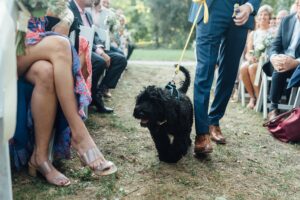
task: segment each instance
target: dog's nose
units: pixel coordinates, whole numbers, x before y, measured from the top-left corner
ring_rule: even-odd
[[[134,116],[137,116],[139,113],[139,107],[137,105],[134,109],[134,114],[133,112]]]

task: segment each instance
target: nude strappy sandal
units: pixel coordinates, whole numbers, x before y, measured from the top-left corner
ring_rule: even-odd
[[[92,170],[94,174],[100,176],[104,176],[112,174],[116,172],[117,170],[117,168],[113,162],[105,160],[104,157],[97,147],[95,147],[88,150],[83,154],[81,155],[77,152],[83,166],[87,166]],[[102,163],[96,166],[92,166],[93,163],[98,160],[102,160]]]
[[[49,183],[58,186],[69,186],[71,183],[69,179],[61,173],[55,177],[51,178],[46,178],[46,175],[50,173],[54,168],[50,161],[46,161],[41,164],[42,165],[36,166],[29,161],[28,164],[28,171],[30,176],[35,177],[37,176],[37,172],[44,176]]]

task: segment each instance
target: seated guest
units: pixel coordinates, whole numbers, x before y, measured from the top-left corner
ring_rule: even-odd
[[[91,137],[83,121],[85,117],[83,107],[90,103],[91,98],[82,76],[79,58],[74,48],[71,47],[69,40],[65,37],[54,32],[63,32],[68,33],[69,31],[63,31],[71,22],[57,24],[52,32],[45,32],[45,18],[32,18],[29,22],[28,26],[29,30],[26,35],[26,54],[17,57],[17,65],[18,75],[33,84],[30,113],[33,119],[34,133],[34,140],[30,139],[25,134],[26,127],[18,131],[18,125],[16,134],[11,142],[11,149],[14,156],[13,160],[28,161],[29,174],[35,177],[38,170],[46,179],[50,183],[57,186],[66,186],[70,184],[70,180],[55,168],[48,159],[49,144],[54,124],[58,121],[66,121],[69,126],[58,126],[56,132],[54,144],[54,152],[59,158],[71,156],[69,150],[71,145],[76,151],[83,164],[88,166],[96,175],[107,175],[116,172],[116,166],[111,162],[106,160]],[[62,110],[63,117],[58,120],[55,116],[58,116],[57,110]],[[23,150],[20,146],[21,142],[23,145]],[[31,155],[30,159],[25,155]],[[27,138],[27,142],[22,140]],[[18,151],[14,150],[18,147]],[[65,124],[63,122],[59,125]]]
[[[289,12],[287,10],[283,9],[284,10],[280,10],[277,15],[276,18],[276,26],[279,27],[282,20],[284,18],[289,15]]]
[[[270,93],[271,106],[270,111],[268,114],[268,119],[270,120],[277,116],[279,112],[278,109],[278,105],[284,90],[286,86],[287,79],[291,77],[294,71],[300,63],[300,6],[300,0],[295,0],[296,8],[296,12],[284,18],[281,23],[276,38],[275,38],[270,50],[270,60],[262,67],[268,76],[272,76],[272,79]]]
[[[280,10],[277,15],[276,18],[276,26],[273,28],[272,28],[271,32],[274,37],[275,37],[278,31],[278,29],[283,18],[289,15],[289,12],[286,10]]]
[[[120,23],[119,32],[121,44],[121,49],[124,49],[122,50],[127,52],[125,54],[127,58],[127,60],[129,60],[132,54],[134,49],[135,49],[135,45],[133,44],[132,39],[130,33],[127,28],[126,25],[126,19],[124,15],[120,15],[119,18]]]
[[[102,0],[101,3],[101,5],[105,8],[109,9],[110,7],[110,0]]]
[[[92,60],[92,66],[93,70],[92,77],[92,94],[93,104],[97,107],[97,111],[104,113],[109,113],[113,112],[113,109],[104,106],[103,99],[102,100],[103,93],[107,92],[108,89],[113,89],[115,88],[122,73],[127,65],[127,61],[123,54],[119,51],[113,48],[109,51],[104,51],[104,42],[100,40],[100,39],[97,33],[95,33],[93,45]],[[92,7],[92,1],[88,0],[70,0],[70,8],[75,16],[78,20],[80,25],[92,27],[93,23],[92,17],[90,13],[85,12],[85,7]],[[98,86],[99,80],[106,67],[107,71],[105,76],[100,85]]]
[[[253,109],[256,104],[256,100],[259,94],[259,86],[254,84],[255,81],[259,58],[260,55],[254,55],[257,53],[252,53],[258,51],[258,49],[270,33],[269,26],[272,13],[272,8],[268,5],[264,5],[259,8],[257,15],[257,22],[258,28],[250,33],[248,37],[247,44],[247,52],[245,56],[247,61],[241,67],[240,72],[240,76],[250,97],[250,100],[246,108]]]

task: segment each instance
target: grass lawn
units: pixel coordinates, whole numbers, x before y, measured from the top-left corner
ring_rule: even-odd
[[[152,61],[158,61],[156,60],[163,61],[178,61],[181,55],[182,51],[183,50],[178,50],[160,49],[156,49],[158,50],[152,49],[135,49],[133,53],[131,59],[132,60]],[[187,50],[186,52],[183,60],[186,61],[193,61],[195,60],[194,51],[192,50]]]
[[[140,66],[131,65],[124,74],[116,89],[111,91],[113,96],[106,104],[115,108],[115,113],[111,115],[100,114],[90,109],[89,118],[86,122],[88,128],[95,141],[107,159],[111,160],[118,166],[118,172],[110,176],[97,178],[92,176],[89,169],[81,167],[79,159],[73,151],[72,159],[59,163],[59,169],[71,179],[72,184],[68,187],[62,188],[49,185],[44,179],[29,177],[25,171],[13,173],[13,183],[14,199],[21,200],[45,199],[50,200],[63,200],[67,199],[78,200],[84,199],[107,200],[200,200],[300,200],[300,145],[282,143],[272,138],[262,125],[263,121],[261,114],[242,107],[240,103],[230,103],[225,116],[221,122],[221,126],[228,143],[224,145],[213,145],[214,151],[209,157],[200,159],[193,156],[193,148],[178,164],[168,164],[159,162],[154,144],[147,129],[140,127],[140,122],[132,117],[136,96],[145,85],[154,84],[164,86],[172,77],[174,69],[170,67]],[[193,83],[187,93],[192,98]],[[192,77],[194,77],[194,70],[190,69]],[[195,133],[193,128],[192,138],[194,141]]]

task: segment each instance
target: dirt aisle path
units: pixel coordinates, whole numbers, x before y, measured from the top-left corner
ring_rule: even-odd
[[[90,131],[105,155],[117,164],[119,170],[116,176],[104,177],[99,180],[91,177],[88,170],[80,169],[79,160],[75,157],[62,165],[68,175],[72,180],[73,184],[67,188],[58,188],[47,185],[45,181],[28,178],[24,173],[14,174],[14,192],[16,199],[138,199],[190,199],[216,200],[247,199],[251,200],[262,199],[283,199],[296,200],[300,199],[300,145],[283,144],[270,137],[265,129],[261,127],[262,121],[261,115],[241,107],[240,103],[231,103],[221,125],[228,142],[225,146],[214,146],[214,151],[210,158],[203,160],[196,159],[191,152],[177,164],[171,165],[158,162],[154,145],[147,130],[139,126],[139,122],[132,117],[135,97],[144,86],[151,84],[164,86],[173,74],[173,69],[169,67],[141,66],[131,65],[125,73],[116,90],[112,92],[113,96],[112,100],[106,103],[115,106],[115,115],[100,115],[91,111],[87,123]],[[190,88],[188,96],[192,97],[192,88]],[[194,129],[192,136],[194,140]],[[29,195],[27,191],[34,194]]]

